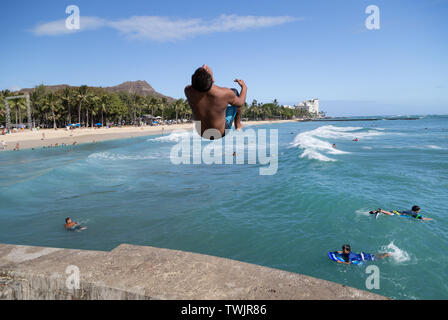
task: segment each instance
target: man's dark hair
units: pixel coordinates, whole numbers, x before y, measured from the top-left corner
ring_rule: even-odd
[[[68,221],[69,219],[70,221],[70,217],[67,217],[65,220],[66,224]]]
[[[350,245],[346,244],[342,246],[342,249],[343,251],[347,249],[347,250],[351,251],[351,249]]]
[[[202,92],[206,92],[210,90],[213,84],[212,77],[205,69],[201,67],[202,68],[198,68],[192,76],[192,87],[198,91]]]
[[[420,210],[420,207],[416,205],[415,204],[412,208],[412,211],[416,212]]]

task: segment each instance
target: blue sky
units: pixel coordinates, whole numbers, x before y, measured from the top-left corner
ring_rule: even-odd
[[[101,0],[79,1],[29,1],[17,0],[3,3],[0,15],[0,90],[33,87],[41,83],[101,86],[110,86],[131,80],[146,80],[159,92],[177,98],[183,97],[183,90],[197,67],[205,63],[213,68],[217,85],[233,87],[235,77],[244,79],[248,86],[248,103],[255,99],[266,103],[275,99],[284,104],[294,104],[309,98],[320,97],[322,109],[331,115],[418,114],[448,114],[448,0],[412,1],[408,0],[286,1],[131,1],[105,1]],[[78,5],[81,16],[81,31],[68,33],[61,23],[69,16],[65,11],[68,5]],[[380,8],[380,30],[369,30],[365,27],[366,7],[372,4]]]

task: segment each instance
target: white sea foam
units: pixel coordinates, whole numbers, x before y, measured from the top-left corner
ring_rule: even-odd
[[[368,212],[371,212],[365,209],[359,209],[354,212],[359,215],[370,216],[370,213]]]
[[[378,128],[361,131],[365,128],[359,127],[339,127],[331,125],[323,126],[310,131],[303,132],[296,135],[293,141],[291,142],[290,147],[297,147],[305,150],[299,158],[305,158],[322,161],[335,161],[337,160],[327,156],[328,155],[336,155],[347,154],[351,153],[333,147],[332,144],[324,139],[341,140],[352,140],[355,138],[364,139],[376,136],[383,135],[382,128]]]
[[[337,160],[328,157],[316,151],[308,149],[305,149],[303,153],[300,156],[300,158],[307,158],[309,159],[322,161],[329,162],[335,161]]]
[[[187,138],[191,137],[196,138],[200,138],[199,135],[192,131],[175,131],[169,134],[170,135],[154,138],[149,139],[146,141],[152,142],[162,142],[177,143],[183,139],[183,138]]]
[[[389,146],[384,146],[381,148],[390,149],[408,149],[427,150],[444,150],[447,149],[437,145],[421,145],[419,146],[415,145],[399,146],[395,146],[387,145]]]
[[[445,149],[441,147],[436,145],[427,145],[425,146],[424,147],[424,148],[433,149],[440,150],[442,150]]]
[[[382,250],[390,253],[390,257],[392,258],[395,263],[402,263],[410,261],[411,259],[410,255],[405,251],[396,246],[393,242],[392,242],[387,245],[382,247]]]
[[[232,130],[222,139],[213,140],[203,139],[194,129],[189,131],[185,131],[173,132],[166,136],[159,137],[155,138],[151,138],[146,141],[151,142],[178,143],[183,139],[200,140],[202,147],[211,147],[220,145],[223,149],[223,153],[225,153],[224,147],[225,145],[225,139],[232,139],[232,145],[236,148],[241,148],[248,151],[253,151],[262,150],[266,149],[266,145],[263,145],[255,143],[248,143],[247,139],[234,139],[243,136],[244,138],[244,131],[238,131]],[[201,150],[198,151],[201,152]]]
[[[123,160],[142,160],[155,159],[159,159],[161,155],[127,155],[114,153],[104,152],[97,152],[99,153],[94,153],[90,155],[89,155],[88,159],[93,160],[106,160],[110,161]]]

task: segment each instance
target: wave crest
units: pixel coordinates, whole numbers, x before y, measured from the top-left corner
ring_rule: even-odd
[[[351,153],[333,147],[333,144],[324,139],[343,140],[352,140],[355,138],[365,139],[366,138],[382,135],[384,134],[383,129],[379,128],[372,129],[368,129],[360,127],[338,127],[331,125],[327,125],[308,131],[297,134],[289,146],[299,148],[304,150],[300,157],[301,158],[307,158],[312,160],[327,161],[335,161],[337,160],[327,156],[328,155],[336,155],[349,154]]]

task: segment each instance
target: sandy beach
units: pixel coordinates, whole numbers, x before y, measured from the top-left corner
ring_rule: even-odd
[[[160,126],[148,126],[136,127],[132,126],[108,128],[84,128],[67,131],[65,128],[51,129],[41,129],[37,131],[26,130],[22,132],[13,133],[0,136],[0,142],[3,141],[7,144],[5,150],[3,150],[0,143],[0,151],[6,151],[10,151],[14,149],[17,143],[19,144],[19,149],[24,149],[60,146],[63,144],[69,145],[99,142],[103,141],[129,138],[152,135],[167,134],[177,130],[192,130],[193,123],[187,123],[185,124],[180,124]],[[294,122],[298,120],[274,120],[272,121],[249,121],[243,122],[243,126],[252,126],[269,124],[287,122]]]

